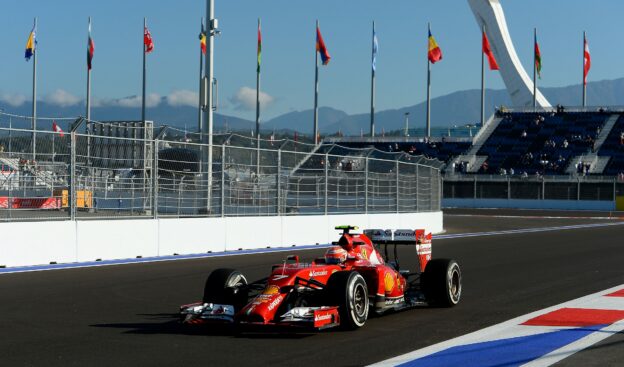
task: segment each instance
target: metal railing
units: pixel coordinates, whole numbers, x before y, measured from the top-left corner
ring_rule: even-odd
[[[0,126],[0,220],[59,220],[100,218],[151,217],[264,216],[282,215],[423,212],[440,210],[442,190],[439,167],[419,157],[391,154],[370,150],[359,150],[322,153],[315,146],[291,140],[262,140],[259,151],[253,138],[230,134],[216,137],[213,147],[212,177],[208,176],[208,163],[202,160],[209,147],[195,142],[201,140],[179,134],[154,134],[154,140],[145,133],[140,140],[129,134],[97,135],[76,123],[64,127],[65,133],[37,130],[36,151],[32,151],[33,130]],[[41,120],[39,126],[52,122]]]
[[[448,199],[522,199],[545,200],[579,200],[602,201],[615,201],[617,196],[624,196],[624,181],[615,177],[587,176],[583,177],[567,176],[531,176],[527,177],[515,176],[477,175],[448,175],[443,178],[443,198]]]

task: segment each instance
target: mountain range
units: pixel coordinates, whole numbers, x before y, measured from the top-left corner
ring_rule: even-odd
[[[431,119],[432,127],[447,127],[478,123],[480,118],[480,90],[476,89],[457,92],[431,99]],[[346,135],[359,135],[361,131],[368,132],[371,114],[367,113],[350,115],[343,111],[329,107],[320,107],[319,112],[319,128],[322,134],[332,134],[339,131]],[[422,102],[416,105],[376,112],[375,122],[377,131],[389,131],[402,129],[405,121],[405,113],[409,113],[410,128],[424,128],[426,103]],[[171,106],[163,100],[158,105],[147,110],[148,119],[153,120],[157,124],[165,124],[182,129],[194,130],[197,123],[197,109],[189,106]],[[588,83],[588,106],[604,107],[624,105],[624,78],[612,80],[606,80]],[[297,131],[308,135],[312,127],[313,111],[309,110],[289,112],[262,123],[261,130],[270,131]],[[552,105],[578,106],[581,100],[581,88],[579,84],[563,87],[541,88],[542,92]],[[140,120],[140,108],[118,106],[100,106],[92,108],[92,117],[97,120]],[[234,130],[247,132],[255,129],[255,122],[231,116],[215,113],[215,131]],[[43,102],[38,102],[38,116],[60,116],[67,117],[84,115],[83,103],[63,107]],[[486,90],[486,115],[491,115],[497,106],[511,106],[511,101],[506,90]],[[5,106],[0,101],[0,108],[13,114],[29,116],[31,107],[29,103],[25,103],[18,107]]]

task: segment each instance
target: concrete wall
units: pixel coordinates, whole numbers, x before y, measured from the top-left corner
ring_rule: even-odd
[[[193,254],[231,250],[298,246],[330,243],[338,238],[334,226],[348,224],[369,228],[414,229],[423,228],[430,232],[439,233],[443,231],[443,219],[442,212],[428,213],[372,214],[315,216],[250,217],[159,219],[66,221],[52,222],[14,222],[0,223],[0,230],[3,234],[0,240],[0,264],[9,267],[48,264],[52,262],[63,263],[134,258],[138,256],[146,257],[165,256],[176,254]]]
[[[608,211],[615,210],[615,202],[611,201],[570,200],[541,200],[519,199],[442,199],[442,206],[445,208],[505,208],[528,209],[545,209],[568,210],[604,210]]]

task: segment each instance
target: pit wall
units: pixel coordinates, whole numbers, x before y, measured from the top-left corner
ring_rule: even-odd
[[[138,256],[147,257],[169,256],[176,254],[193,254],[253,249],[327,244],[338,239],[338,231],[334,230],[335,225],[356,225],[361,228],[424,229],[429,232],[438,233],[443,232],[443,216],[441,211],[428,213],[372,214],[313,216],[247,217],[114,220],[55,221],[33,222],[9,222],[0,224],[0,230],[3,234],[0,240],[0,265],[5,267],[84,262],[134,258]]]

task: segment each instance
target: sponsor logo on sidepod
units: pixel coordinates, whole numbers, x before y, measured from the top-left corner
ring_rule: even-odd
[[[314,277],[323,276],[327,275],[327,270],[317,271],[312,270],[311,272],[310,270],[309,276],[310,278]]]

